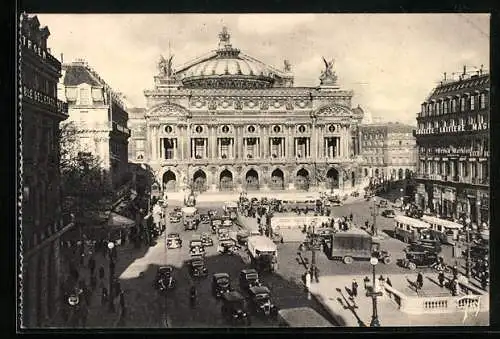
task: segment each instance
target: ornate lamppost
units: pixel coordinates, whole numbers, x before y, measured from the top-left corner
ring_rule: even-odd
[[[380,291],[376,291],[375,287],[376,285],[376,273],[375,268],[378,263],[378,259],[374,256],[370,259],[370,263],[372,266],[372,287],[371,291],[367,291],[366,295],[372,298],[372,318],[370,323],[370,327],[380,327],[380,323],[378,318],[377,303],[377,297],[382,296],[382,292]],[[367,282],[365,279],[365,288],[367,288],[366,284]]]
[[[109,252],[109,309],[110,313],[115,311],[114,304],[113,285],[114,273],[113,250],[114,246],[115,246],[113,242],[109,242],[107,246],[108,246]]]
[[[470,273],[471,266],[470,268],[471,261],[470,256],[470,233],[471,221],[470,217],[467,217],[465,220],[466,236],[467,247],[466,266],[466,277],[469,278],[470,278],[471,271]]]

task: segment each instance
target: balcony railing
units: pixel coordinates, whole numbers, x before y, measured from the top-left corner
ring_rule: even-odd
[[[117,131],[125,134],[130,135],[130,129],[126,127],[122,126],[122,125],[115,122],[111,122],[113,131]]]
[[[45,94],[32,88],[26,87],[28,86],[23,86],[23,101],[27,101],[36,105],[40,105],[49,108],[53,112],[55,112],[66,115],[68,114],[68,107],[67,103],[61,101],[55,98]]]

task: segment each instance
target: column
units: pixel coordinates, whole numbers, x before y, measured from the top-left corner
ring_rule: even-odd
[[[240,135],[238,126],[234,126],[235,134],[235,141],[234,156],[235,158],[239,158],[241,157],[239,151],[239,143]]]
[[[298,140],[297,138],[293,138],[294,140],[294,148],[292,152],[293,152],[293,156],[296,157],[298,156]]]
[[[262,150],[261,137],[260,137],[258,138],[257,139],[257,157],[260,158],[261,158],[261,154],[263,153]]]
[[[340,156],[340,141],[339,137],[335,137],[334,139],[335,147],[335,155],[333,156],[338,157]]]
[[[317,158],[317,140],[316,127],[314,123],[312,125],[312,150],[313,150],[311,155],[315,161]]]
[[[281,157],[291,157],[291,148],[290,151],[286,145],[286,138],[281,138]]]
[[[262,135],[263,153],[260,157],[267,158],[269,157],[269,139],[267,135],[267,126],[263,125],[262,124],[261,128],[263,132]]]
[[[311,156],[311,138],[307,138],[306,140],[307,146],[307,157],[310,158]]]
[[[186,159],[184,157],[184,135],[183,128],[179,126],[177,127],[178,133],[178,134],[180,137],[180,146],[181,144],[180,151],[181,151],[180,155],[180,159],[182,160]]]
[[[217,138],[216,128],[218,127],[214,126],[211,126],[212,134],[212,136],[210,142],[210,147],[212,150],[212,158],[215,159],[220,157],[221,155],[221,153],[219,151],[217,155],[218,136]]]
[[[164,158],[164,142],[165,142],[163,138],[159,137],[161,138],[158,138],[159,150],[158,155],[159,153],[159,157],[162,161]]]
[[[157,141],[156,126],[151,126],[151,157],[153,160],[157,160]]]
[[[286,135],[285,143],[282,144],[284,149],[282,153],[286,155],[286,158],[292,159],[294,156],[293,150],[294,140],[294,135],[292,132],[292,126],[286,126],[287,131]],[[286,142],[286,147],[285,149],[285,144]]]
[[[174,140],[174,157],[173,155],[174,160],[177,160],[178,158],[178,140],[176,137]]]

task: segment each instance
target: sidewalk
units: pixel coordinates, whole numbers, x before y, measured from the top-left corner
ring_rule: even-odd
[[[364,276],[356,275],[350,275],[346,276],[338,275],[320,277],[320,283],[311,283],[310,293],[335,319],[339,319],[338,323],[345,323],[345,327],[350,327],[369,326],[371,320],[373,307],[372,302],[372,298],[366,296],[363,282]],[[489,312],[485,312],[479,313],[477,317],[470,315],[464,320],[464,312],[440,314],[433,314],[411,315],[401,312],[397,304],[385,296],[377,297],[377,307],[379,319],[382,327],[391,326],[397,327],[404,326],[485,326],[489,325]],[[408,286],[406,279],[411,277],[407,275],[390,275],[393,286]],[[355,278],[358,284],[358,295],[353,302],[350,298],[347,288],[350,292],[352,280]],[[433,283],[425,279],[424,284],[428,286],[432,291],[425,289],[424,293],[434,294],[439,293],[446,293],[437,286],[436,288],[432,287]],[[371,273],[369,277],[371,281]]]

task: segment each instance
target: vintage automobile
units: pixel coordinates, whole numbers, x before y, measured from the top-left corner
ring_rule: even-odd
[[[200,217],[200,223],[203,224],[209,224],[211,220],[210,216],[207,214],[201,214]]]
[[[246,325],[250,325],[250,318],[247,309],[246,302],[244,298],[239,292],[235,291],[232,291],[225,293],[221,296],[222,300],[221,312],[223,317],[229,322],[234,325],[239,324]]]
[[[250,235],[250,231],[246,229],[242,229],[237,232],[236,237],[237,242],[242,245],[246,245],[248,238]]]
[[[230,239],[229,230],[225,228],[219,228],[217,231],[217,236],[219,241],[229,240]]]
[[[195,278],[203,278],[208,276],[208,270],[205,264],[205,261],[201,258],[195,258],[190,260],[189,264],[190,272],[191,276]]]
[[[201,236],[202,245],[205,247],[213,246],[214,245],[213,242],[211,235],[207,233],[202,233]]]
[[[208,213],[209,216],[212,220],[217,214],[217,210],[209,210]]]
[[[173,276],[173,267],[171,266],[162,266],[158,268],[153,285],[154,288],[160,291],[165,291],[165,289],[171,289],[175,288],[176,284],[176,282]]]
[[[190,248],[189,252],[192,257],[199,256],[204,256],[205,254],[205,250],[204,248],[201,240],[192,240],[191,239],[189,248]]]
[[[270,295],[270,291],[267,287],[263,286],[254,286],[249,288],[248,295],[249,293],[249,309],[253,312],[259,315],[267,317],[276,317],[278,313],[278,308],[273,303]]]
[[[233,221],[231,220],[223,220],[222,225],[222,227],[229,228],[233,226]]]
[[[175,212],[179,214],[180,216],[181,214],[182,208],[180,207],[174,207],[173,212]]]
[[[389,205],[388,204],[386,200],[379,199],[377,203],[377,206],[380,208],[385,208]]]
[[[433,252],[423,251],[418,252],[414,251],[406,251],[406,257],[400,261],[400,266],[407,268],[414,271],[417,267],[429,267],[440,261],[437,254]]]
[[[169,219],[170,223],[177,223],[181,222],[182,218],[182,216],[181,214],[174,211],[171,211],[169,215]]]
[[[240,287],[242,291],[248,293],[249,289],[252,287],[257,286],[261,286],[258,273],[255,269],[244,269],[240,271],[239,282]]]
[[[474,245],[470,247],[470,257],[472,261],[483,260],[488,260],[489,255],[489,251],[488,247],[479,245]],[[464,256],[462,257],[467,257],[467,250],[463,250],[462,255]]]
[[[215,273],[212,277],[212,293],[214,297],[219,298],[225,293],[231,291],[232,289],[230,283],[230,277],[228,273]]]
[[[220,228],[222,224],[222,220],[218,218],[214,219],[212,219],[211,224],[211,228],[212,234],[216,234]]]
[[[322,228],[315,229],[315,234],[320,237],[323,241],[330,240],[332,235],[337,231],[333,228],[326,227],[322,227]]]
[[[219,241],[218,247],[217,249],[220,254],[229,254],[231,255],[237,252],[238,248],[238,247],[235,240],[231,239],[227,239],[225,240]]]
[[[166,245],[167,249],[172,249],[181,248],[182,246],[182,240],[180,237],[179,233],[169,233],[167,236],[166,241]]]
[[[342,202],[338,196],[332,196],[327,199],[330,201],[330,205],[333,206],[342,206]]]
[[[410,243],[407,247],[409,251],[424,252],[424,251],[431,252],[438,254],[442,251],[442,247],[440,241],[436,239],[428,239],[422,238]]]
[[[393,218],[395,217],[395,213],[394,210],[390,209],[386,209],[382,211],[381,215],[384,217],[389,218]]]

